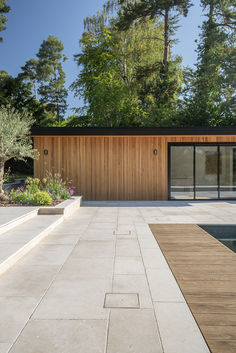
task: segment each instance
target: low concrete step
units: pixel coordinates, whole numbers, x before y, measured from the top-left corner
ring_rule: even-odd
[[[5,207],[7,208],[1,207],[0,226],[0,235],[33,218],[37,215],[38,211],[38,207]]]
[[[21,258],[27,253],[34,247],[45,237],[58,225],[65,219],[62,215],[54,215],[42,216],[38,215],[33,218],[28,220],[16,227],[0,235],[0,274],[4,273],[8,269],[12,266]]]

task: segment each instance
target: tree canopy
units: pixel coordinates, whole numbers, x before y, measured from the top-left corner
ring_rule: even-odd
[[[0,199],[4,199],[6,197],[2,188],[3,183],[4,167],[5,163],[12,158],[20,160],[25,160],[26,157],[37,158],[38,154],[33,148],[32,141],[30,137],[30,129],[34,121],[31,116],[27,113],[22,113],[18,112],[15,108],[11,108],[1,107],[0,110]]]
[[[235,0],[200,0],[204,18],[197,41],[197,60],[194,67],[183,67],[181,55],[173,55],[173,48],[178,40],[177,31],[181,16],[188,16],[189,11],[194,4],[193,0],[107,0],[102,10],[84,20],[84,32],[79,41],[80,47],[74,57],[78,67],[78,75],[74,79],[69,89],[73,91],[78,103],[73,109],[73,115],[66,117],[68,92],[65,86],[65,73],[62,66],[66,58],[63,43],[51,34],[41,43],[37,55],[26,61],[17,76],[13,77],[4,70],[0,71],[0,104],[6,107],[13,106],[21,112],[27,112],[33,115],[36,126],[208,126],[224,126],[235,125],[236,59],[235,38],[236,21]],[[0,33],[5,27],[6,15],[9,10],[5,0],[0,0]]]
[[[6,4],[6,0],[0,0],[0,32],[6,29],[6,26],[5,26],[8,19],[7,18],[6,14],[10,11],[10,7]],[[0,35],[0,43],[1,41],[2,43],[3,39]]]

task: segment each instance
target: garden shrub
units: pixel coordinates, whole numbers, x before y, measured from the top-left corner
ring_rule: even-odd
[[[34,205],[51,205],[54,200],[65,200],[70,198],[74,194],[74,190],[67,186],[66,182],[64,182],[59,174],[52,175],[51,173],[48,173],[46,178],[44,178],[41,180],[37,178],[28,177],[25,182],[25,186],[18,187],[17,190],[12,190],[10,193],[10,197],[12,201],[23,204]]]
[[[36,193],[40,191],[40,179],[36,178],[28,177],[25,182],[26,189],[32,194]]]
[[[44,191],[45,189],[54,200],[65,200],[70,198],[74,194],[74,190],[66,185],[68,182],[63,181],[60,174],[56,172],[53,176],[52,173],[47,173],[46,177],[42,179],[42,187]]]
[[[52,197],[46,192],[40,191],[36,193],[35,193],[33,197],[34,204],[37,205],[51,205],[53,200]]]
[[[23,187],[21,187],[16,190],[14,190],[12,189],[10,193],[11,200],[18,203],[27,204],[33,205],[34,203],[34,195],[29,192],[28,191],[23,189]]]
[[[23,190],[23,188],[21,187],[16,190],[12,190],[10,193],[11,200],[15,202],[23,204],[36,205],[51,205],[53,200],[51,196],[46,192],[40,191],[35,192],[37,193],[31,193],[27,190]]]

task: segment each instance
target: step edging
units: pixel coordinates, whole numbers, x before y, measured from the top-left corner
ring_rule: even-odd
[[[55,221],[54,221],[46,228],[37,235],[32,239],[21,247],[0,264],[0,275],[7,271],[10,268],[19,260],[25,255],[29,252],[57,226],[62,223],[65,217],[62,214],[62,216]]]
[[[33,210],[28,212],[27,213],[16,218],[6,223],[1,225],[0,228],[0,235],[10,230],[35,217],[38,213],[38,208],[37,208]]]

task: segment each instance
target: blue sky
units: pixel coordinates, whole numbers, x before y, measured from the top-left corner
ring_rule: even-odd
[[[0,44],[0,70],[5,70],[15,77],[20,71],[20,67],[24,65],[26,61],[35,56],[43,40],[47,38],[49,34],[56,36],[63,42],[65,49],[64,53],[68,58],[63,67],[66,74],[66,82],[67,88],[73,81],[78,73],[78,68],[73,59],[73,55],[79,53],[79,47],[78,42],[81,37],[84,28],[83,23],[84,18],[93,15],[101,8],[105,0],[42,0],[38,1],[32,0],[8,0],[7,4],[11,6],[11,10],[8,15],[7,29],[0,34],[4,37],[4,42]],[[184,65],[193,66],[196,60],[196,55],[195,51],[196,47],[195,39],[198,39],[199,27],[202,22],[203,18],[199,4],[199,0],[194,0],[194,7],[190,8],[189,17],[181,19],[179,28],[177,35],[179,42],[173,49],[174,53],[182,55]],[[82,105],[77,98],[75,99],[71,91],[68,98],[69,108]],[[67,115],[73,114],[69,109]]]

